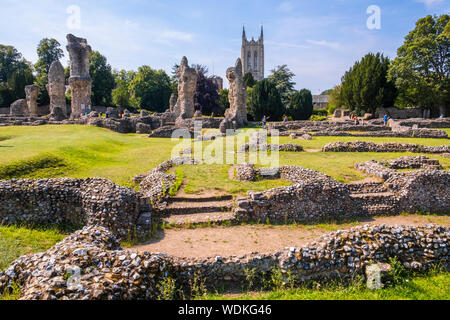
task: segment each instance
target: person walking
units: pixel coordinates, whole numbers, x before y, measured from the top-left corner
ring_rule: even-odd
[[[385,114],[383,118],[384,126],[387,126],[388,124],[389,118],[387,114]]]

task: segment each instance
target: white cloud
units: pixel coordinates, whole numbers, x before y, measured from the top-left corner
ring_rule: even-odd
[[[427,8],[429,8],[437,4],[444,2],[444,0],[416,0],[417,2],[424,3]]]
[[[289,12],[293,10],[294,8],[294,4],[290,1],[286,1],[282,3],[281,3],[278,8],[278,11],[285,12]]]
[[[172,30],[166,30],[160,34],[160,37],[164,39],[174,40],[178,40],[190,42],[193,40],[193,34],[183,32]]]
[[[320,41],[310,40],[306,40],[306,42],[311,44],[321,46],[330,48],[334,49],[338,49],[340,46],[340,44],[336,42],[329,42],[324,40]]]

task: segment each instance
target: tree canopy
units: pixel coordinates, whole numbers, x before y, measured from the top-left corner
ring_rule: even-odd
[[[406,37],[404,43],[398,50],[397,58],[392,62],[392,66],[389,71],[389,78],[394,81],[399,90],[399,103],[406,106],[418,106],[444,110],[450,103],[450,39],[445,30],[449,28],[450,22],[450,16],[445,14],[438,17],[429,15],[424,18],[418,20],[414,29]]]
[[[170,78],[169,77],[164,70],[155,70],[148,66],[141,66],[130,84],[129,88],[131,95],[132,106],[143,109],[156,112],[163,112],[169,108],[169,101],[172,91]]]
[[[32,67],[31,63],[25,60],[17,49],[11,46],[0,45],[0,106],[8,106],[16,100],[19,99],[25,98],[25,94],[24,87],[33,83],[34,79]]]
[[[272,74],[267,78],[275,84],[280,93],[282,102],[285,107],[288,105],[290,96],[295,92],[294,88],[295,84],[292,80],[295,75],[286,65],[282,65],[270,71]]]
[[[248,113],[252,116],[254,120],[259,120],[266,116],[270,117],[270,121],[280,121],[285,112],[285,108],[281,100],[280,93],[275,83],[268,79],[261,80],[263,81],[258,81],[254,87],[250,91],[248,97]]]
[[[308,120],[312,116],[313,112],[313,101],[311,91],[303,89],[297,92],[296,92],[291,96],[288,107],[286,110],[286,114],[294,120]]]
[[[106,56],[101,55],[98,51],[94,51],[91,55],[89,63],[89,71],[92,81],[92,104],[100,106],[109,106],[112,102],[112,91],[115,86],[115,80],[113,75],[111,66],[107,62]]]
[[[36,77],[35,84],[39,86],[38,104],[42,105],[46,105],[50,102],[49,97],[46,86],[48,83],[48,74],[51,64],[55,61],[57,61],[64,56],[63,50],[60,48],[61,46],[59,42],[55,39],[44,38],[39,42],[37,49],[38,60],[34,66],[36,73]]]
[[[397,95],[397,91],[393,82],[387,80],[387,74],[391,60],[379,53],[375,54],[369,53],[360,61],[356,62],[352,68],[346,72],[342,80],[341,93],[341,97],[344,104],[351,110],[360,111],[371,113],[375,113],[378,108],[383,107],[389,107],[393,106]]]
[[[133,71],[119,70],[121,71],[113,71],[113,75],[115,80],[115,88],[112,92],[112,101],[114,106],[127,108],[131,106],[131,97],[129,89],[131,81],[133,80],[136,75],[137,74]]]
[[[247,72],[244,76],[243,78],[244,82],[246,85],[246,87],[252,88],[256,83],[256,82],[254,78],[252,73],[251,72]]]

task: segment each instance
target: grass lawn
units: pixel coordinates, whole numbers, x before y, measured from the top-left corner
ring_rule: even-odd
[[[64,239],[64,238],[68,236],[54,229],[41,230],[35,229],[36,230],[31,229],[12,226],[13,227],[6,227],[0,226],[0,270],[6,269],[12,261],[22,256],[30,253],[43,252]]]
[[[372,291],[367,289],[364,283],[357,283],[349,286],[333,285],[328,288],[320,289],[307,289],[279,290],[263,293],[259,292],[255,292],[242,295],[209,295],[204,298],[208,300],[450,300],[450,274],[446,272],[421,277],[417,277],[398,285],[380,290]]]
[[[132,186],[132,178],[138,174],[147,172],[160,163],[170,158],[172,147],[177,144],[169,139],[149,139],[146,135],[128,134],[121,134],[97,127],[63,125],[65,126],[13,127],[0,127],[0,137],[5,138],[0,143],[0,179],[8,179],[7,174],[12,171],[15,177],[34,178],[70,177],[75,178],[98,177],[107,178],[123,186]],[[28,168],[28,170],[13,170],[17,168]]]
[[[147,172],[157,165],[171,157],[172,149],[179,143],[169,139],[149,138],[145,135],[129,134],[121,134],[97,127],[64,125],[66,126],[12,127],[0,127],[0,179],[23,178],[41,178],[70,177],[75,178],[98,177],[107,178],[123,186],[134,187],[131,180],[135,175]],[[363,175],[353,168],[355,163],[371,160],[391,159],[406,155],[419,155],[407,153],[362,153],[280,152],[280,165],[298,165],[325,173],[342,182],[348,182],[363,179]],[[241,183],[230,179],[228,173],[230,165],[212,164],[197,166],[183,166],[180,172],[184,178],[184,187],[186,192],[191,193],[214,189],[241,195],[249,190],[261,191],[271,188],[289,185],[289,182],[278,180]],[[293,140],[288,137],[280,137],[280,143],[295,143],[301,145],[308,151],[317,151],[328,143],[338,141],[363,141],[416,143],[432,146],[449,144],[449,139],[334,137],[316,137],[311,141]],[[450,169],[450,159],[431,155],[426,155],[440,160],[446,170]],[[210,147],[222,143],[223,139],[216,141],[202,143],[203,148]],[[207,130],[213,133],[218,130]]]

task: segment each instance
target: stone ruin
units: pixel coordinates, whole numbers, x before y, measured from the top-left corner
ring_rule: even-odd
[[[86,39],[79,38],[69,34],[67,36],[68,44],[67,49],[70,56],[70,74],[69,83],[71,90],[71,96],[72,100],[71,104],[72,112],[72,117],[78,118],[84,112],[83,107],[88,108],[91,104],[91,78],[89,72],[89,59],[93,49],[88,45]]]
[[[49,70],[47,90],[49,94],[50,100],[50,118],[59,121],[64,120],[68,116],[68,112],[66,104],[65,95],[66,88],[65,85],[64,68],[59,61],[54,61],[51,65]]]
[[[38,117],[38,111],[37,100],[39,91],[39,87],[36,85],[29,85],[25,87],[26,99],[28,107],[28,110],[31,117]]]
[[[225,120],[221,123],[220,130],[224,135],[227,129],[236,129],[244,126],[248,124],[247,116],[246,101],[246,87],[243,79],[242,64],[241,60],[239,57],[236,62],[235,67],[228,68],[226,74],[230,84],[229,96],[230,108],[226,111],[225,116]]]
[[[179,120],[189,119],[193,117],[195,112],[194,103],[194,96],[195,94],[198,76],[196,71],[192,68],[189,67],[187,58],[183,56],[178,73],[178,98],[176,103],[173,109],[176,116]]]
[[[10,116],[14,117],[16,116],[21,117],[25,117],[29,115],[28,107],[26,99],[20,99],[11,104],[10,109]]]

